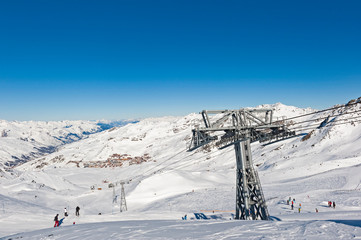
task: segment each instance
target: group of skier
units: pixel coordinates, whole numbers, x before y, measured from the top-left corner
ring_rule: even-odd
[[[59,227],[62,223],[66,216],[67,217],[68,217],[68,213],[67,208],[64,208],[64,218],[63,218],[59,220],[59,214],[56,214],[55,218],[54,216],[54,223],[55,221],[54,227]],[[75,214],[76,216],[80,216],[79,210],[80,212],[80,207],[78,206],[77,205]],[[75,223],[76,222],[72,223],[75,224]]]
[[[292,201],[290,196],[289,199],[287,201],[287,205],[290,205],[291,203],[291,210],[295,209],[294,208],[294,205],[296,201],[294,197]],[[336,205],[334,200],[332,203],[332,201],[328,201],[328,207],[330,207],[331,209],[331,207],[335,208]],[[300,214],[301,210],[301,203],[299,203],[298,211]],[[316,213],[318,213],[318,208],[315,208]]]
[[[290,196],[289,199],[287,201],[287,205],[290,205],[291,203],[291,210],[295,209],[294,208],[294,204],[296,203],[296,201],[294,197],[292,201]],[[301,210],[301,203],[300,203],[298,209],[299,214]]]

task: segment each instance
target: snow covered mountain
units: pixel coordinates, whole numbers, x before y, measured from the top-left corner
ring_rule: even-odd
[[[130,125],[120,128],[114,128],[95,135],[90,136],[82,141],[62,147],[56,153],[50,154],[31,163],[31,168],[44,168],[40,166],[56,167],[96,167],[97,164],[102,167],[113,167],[117,165],[128,166],[135,163],[136,159],[142,162],[151,161],[156,161],[165,157],[171,157],[168,155],[179,151],[184,152],[190,139],[190,133],[192,128],[197,125],[201,125],[202,121],[199,114],[191,114],[184,117],[169,117],[144,119],[136,124]],[[291,106],[287,106],[280,103],[270,105],[257,106],[259,107],[275,109],[275,118],[279,119],[310,113],[316,111],[311,109],[302,109]],[[29,167],[27,164],[22,167]]]
[[[43,155],[56,151],[59,146],[80,140],[90,135],[113,127],[125,125],[130,122],[137,122],[135,121],[118,121],[114,122],[106,121],[67,121],[51,122],[31,121],[25,122],[0,120],[0,166],[12,167]]]
[[[235,174],[236,162],[232,146],[222,150],[211,147],[200,148],[192,152],[187,152],[192,127],[203,124],[199,114],[192,114],[182,117],[169,117],[145,119],[136,123],[95,133],[82,140],[60,146],[57,151],[20,165],[12,170],[12,175],[0,178],[0,200],[3,204],[3,213],[0,217],[1,228],[0,236],[19,232],[51,227],[51,219],[66,206],[72,213],[77,205],[81,207],[81,217],[76,217],[72,214],[65,220],[64,227],[69,226],[66,231],[50,229],[13,236],[27,239],[50,236],[65,237],[69,232],[78,236],[80,230],[87,233],[87,239],[96,239],[96,233],[82,223],[96,222],[101,229],[99,233],[120,238],[147,239],[151,237],[190,238],[200,235],[189,229],[189,234],[173,235],[171,229],[181,232],[189,224],[203,231],[211,239],[252,237],[251,229],[258,228],[258,238],[266,237],[269,232],[276,239],[291,235],[295,238],[312,238],[316,239],[361,237],[361,233],[356,226],[361,212],[360,190],[361,178],[361,128],[360,120],[361,112],[360,98],[333,110],[307,115],[316,111],[311,109],[301,109],[280,104],[259,106],[275,109],[275,117],[286,122],[289,129],[301,135],[286,140],[273,143],[252,143],[252,150],[255,167],[259,174],[270,214],[275,219],[286,221],[282,223],[251,223],[239,228],[229,219],[235,207]],[[221,222],[201,223],[194,221],[176,221],[186,214],[191,218],[195,212],[203,212],[208,216]],[[120,196],[120,182],[125,182],[125,188],[128,211],[119,213],[119,200],[114,194]],[[296,213],[285,204],[290,196],[302,205],[302,213]],[[99,222],[125,220],[143,220],[132,225],[124,222],[113,225]],[[148,233],[152,229],[165,230],[166,235],[136,235],[141,232]],[[19,227],[16,223],[25,216],[32,216],[28,225]],[[336,209],[329,209],[326,203],[331,200],[337,203]],[[305,117],[286,120],[301,115]],[[326,233],[318,228],[328,229]],[[270,231],[261,231],[264,227]],[[77,226],[70,226],[75,221]],[[166,219],[171,222],[158,221]]]

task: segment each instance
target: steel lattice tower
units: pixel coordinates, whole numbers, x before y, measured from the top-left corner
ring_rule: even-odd
[[[120,182],[121,186],[121,193],[120,208],[120,212],[127,211],[127,206],[125,197],[124,184],[125,184],[124,182]]]
[[[196,128],[192,130],[193,134],[192,140],[189,149],[191,151],[197,148],[218,140],[215,145],[220,149],[234,145],[237,166],[236,175],[236,219],[247,219],[254,220],[258,219],[265,220],[269,220],[269,215],[258,175],[253,166],[251,150],[251,142],[277,138],[283,138],[293,136],[295,132],[290,132],[285,126],[279,123],[272,123],[272,110],[268,109],[240,109],[238,110],[206,111],[201,112],[205,126],[204,128]],[[216,114],[212,119],[209,114]],[[218,134],[223,131],[223,135]]]

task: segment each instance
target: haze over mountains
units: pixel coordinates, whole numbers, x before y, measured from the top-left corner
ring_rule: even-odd
[[[153,237],[217,239],[221,236],[227,238],[253,237],[258,238],[270,236],[275,239],[285,237],[291,233],[296,238],[308,238],[323,239],[337,237],[347,239],[361,235],[360,227],[355,223],[360,220],[361,208],[360,192],[361,174],[361,115],[360,98],[332,110],[308,115],[316,111],[278,104],[258,106],[259,108],[273,108],[275,121],[302,115],[306,116],[288,122],[290,129],[302,135],[272,144],[252,143],[252,150],[254,165],[259,174],[270,214],[282,222],[235,224],[231,214],[235,207],[235,171],[236,163],[232,146],[219,151],[213,144],[187,153],[192,128],[203,124],[200,115],[195,113],[182,117],[148,118],[119,127],[101,126],[99,122],[81,121],[43,122],[16,122],[0,121],[0,161],[3,165],[0,180],[0,200],[3,204],[3,212],[0,216],[1,229],[0,236],[26,231],[15,236],[27,239],[50,236],[65,237],[70,232],[75,239],[85,232],[89,234],[87,239],[96,239],[96,233],[109,238],[113,234],[118,238],[130,238],[141,239]],[[81,217],[77,218],[72,213],[64,222],[63,230],[51,228],[52,218],[66,207],[72,212],[76,206],[81,206]],[[126,182],[125,187],[128,211],[119,213],[119,200],[113,204],[113,189],[108,187],[110,182],[115,185],[116,195],[120,194],[120,181]],[[177,222],[185,213],[191,218],[195,212],[202,212],[214,219],[208,222],[190,221]],[[285,202],[290,195],[302,204],[302,213],[293,212]],[[193,228],[188,229],[189,234],[173,235],[185,224],[192,224]],[[269,231],[260,231],[254,235],[245,232],[251,229],[269,227]],[[336,209],[328,209],[326,203],[331,200],[337,203]],[[89,222],[97,223],[98,232],[90,228]],[[151,228],[160,230],[152,235],[147,235]],[[26,225],[17,224],[24,218],[28,219]],[[204,228],[203,235],[197,235],[198,228]],[[316,231],[322,226],[329,231],[321,232]],[[37,233],[27,231],[45,228]],[[103,222],[121,221],[110,225]],[[348,224],[338,222],[333,220],[345,220]],[[322,128],[320,123],[327,119]],[[315,213],[315,208],[319,208],[319,213]],[[5,167],[12,166],[22,163],[16,167]],[[77,225],[71,226],[75,220]]]

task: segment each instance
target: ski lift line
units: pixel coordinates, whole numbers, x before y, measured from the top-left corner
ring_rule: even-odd
[[[149,169],[142,174],[141,174],[136,177],[143,176],[149,173],[153,173],[155,168],[156,168],[162,165],[166,162],[167,162],[172,159],[178,155],[182,152],[184,151],[182,151],[180,152],[179,153],[175,155],[163,162],[158,164],[159,165],[154,166],[153,168]],[[158,169],[155,171],[160,171],[175,163],[170,163],[172,164],[169,164]],[[183,160],[190,157],[196,153],[196,152],[193,153],[187,156],[182,159]],[[184,150],[185,152],[187,151],[185,150]]]
[[[315,130],[319,128],[315,127],[308,127],[306,128],[296,129],[293,131],[297,132],[301,132],[311,130]],[[332,126],[345,124],[349,123],[349,122],[345,123],[339,124],[335,124]]]
[[[168,170],[170,172],[190,166],[194,164],[196,164],[196,162],[189,162],[191,163],[186,163],[176,167],[168,168],[169,167],[175,164],[173,163],[169,164],[155,171],[152,171],[151,173],[159,171],[163,171]],[[206,161],[208,159],[206,158],[212,154],[212,152],[205,155],[201,156],[201,158],[205,158]],[[195,152],[191,154],[182,159],[182,162],[185,159],[190,157],[197,153],[198,152]],[[146,175],[139,175],[133,178],[133,179],[137,177],[144,176]]]
[[[319,127],[321,125],[319,124],[312,124],[308,126],[301,126],[293,128],[290,128],[290,130],[295,130],[304,128],[317,127],[315,126]],[[359,117],[355,117],[347,119],[343,119],[331,121],[334,122],[341,122],[348,121],[350,119],[356,119],[361,117],[360,115]],[[331,122],[329,122],[324,126],[326,126]]]
[[[191,166],[192,165],[197,163],[195,162],[192,162],[188,163],[184,163],[180,165],[170,168],[169,167],[169,171],[173,171],[177,169],[181,169],[185,167]],[[200,158],[205,158],[205,159],[201,161],[204,161],[209,160],[207,159],[210,155],[215,154],[212,152],[210,152],[206,154],[201,156]],[[174,163],[170,163],[172,164],[169,164],[158,170],[157,171],[163,170],[167,170],[168,167],[174,165]],[[182,161],[185,159],[190,157],[197,153],[198,152],[194,152],[194,153],[189,155],[182,159]],[[220,155],[223,153],[219,153],[216,155]]]
[[[201,162],[199,161],[197,162],[195,162],[185,163],[181,165],[176,166],[170,169],[169,170],[169,171],[173,171],[185,168],[198,163],[199,162]],[[207,159],[210,155],[214,154],[214,152],[210,152],[206,154],[201,156],[202,159],[201,160],[204,161],[210,160],[212,159]],[[217,155],[221,155],[224,153],[220,153]],[[206,159],[203,160],[203,158],[204,158]]]
[[[142,173],[135,176],[130,177],[126,179],[114,181],[113,183],[115,183],[128,182],[139,177],[144,176],[150,171],[154,172],[153,171],[153,169],[154,169],[159,166],[163,164],[163,163],[168,161],[172,159],[183,152],[186,152],[186,150],[181,150],[181,151],[172,156],[168,159],[163,162],[158,164],[150,169],[149,169]]]
[[[300,134],[296,134],[292,136],[280,139],[271,140],[270,142],[266,143],[262,143],[262,146],[265,146],[273,144],[279,142],[287,140],[293,138],[295,138],[306,135],[308,134],[300,133]]]
[[[317,122],[323,120],[324,120],[328,117],[336,117],[345,115],[355,113],[361,112],[361,110],[357,110],[357,111],[348,112],[335,115],[330,115],[328,116],[315,119],[312,119],[299,122],[291,123],[288,125],[286,126],[288,127],[290,126],[299,124],[309,122],[313,122],[313,121]]]
[[[342,125],[352,123],[361,123],[361,121],[352,121],[354,122],[349,122],[336,124],[332,125],[335,126]],[[312,130],[316,130],[318,128],[306,128],[304,129],[296,130],[297,132],[304,131]]]
[[[174,163],[170,163],[172,164],[169,164],[158,170],[159,171],[160,170],[165,171],[163,170],[167,170],[167,168],[173,165],[174,165]],[[170,170],[174,170],[175,168],[174,166],[173,168],[169,168]],[[194,154],[187,156],[187,158],[191,156],[193,155]],[[182,160],[183,162],[186,158],[183,158]]]
[[[338,123],[331,125],[333,126],[342,125],[352,123],[361,123],[361,120],[357,121],[350,121],[342,123]],[[318,128],[316,128],[312,127],[314,128],[307,128],[296,130],[294,131],[301,131],[314,130]]]
[[[324,120],[328,118],[328,117],[335,118],[333,117],[343,116],[347,114],[356,113],[361,112],[361,110],[357,110],[359,111],[356,111],[345,113],[340,114],[331,116],[331,115],[321,118],[314,120],[309,120],[292,124],[290,125],[294,125],[307,122],[316,121]],[[361,117],[361,116],[357,116],[355,117],[350,117],[345,119],[341,119],[333,121],[334,122],[340,121],[348,119],[352,119]],[[295,129],[291,127],[290,129]],[[298,128],[300,127],[295,127]],[[316,125],[318,125],[317,123]]]
[[[182,150],[168,159],[147,170],[141,174],[136,175],[129,179],[123,181],[128,181],[131,179],[133,179],[144,176],[150,173],[153,173],[156,168],[171,160],[183,152],[186,152],[186,150]],[[360,103],[358,102],[350,104],[346,105],[347,104],[339,106],[322,110],[307,114],[297,116],[285,119],[282,121],[285,121],[302,117],[312,115],[319,113],[333,110],[358,104]],[[290,125],[294,125],[303,123],[314,121],[319,121],[323,120],[328,117],[324,117],[324,118],[315,119],[294,123]],[[303,131],[307,130],[318,129],[313,127],[312,128],[308,127],[307,128],[297,129],[300,127],[295,127],[297,128],[291,128],[291,130],[298,131]],[[361,111],[361,110],[357,110],[352,112],[340,114],[332,116],[330,117],[335,117],[347,114],[356,113]],[[156,170],[157,171],[163,170],[172,165],[173,165],[173,163]],[[193,163],[187,164],[183,166],[180,166],[176,169],[180,169],[191,165],[195,163],[191,162]],[[212,152],[211,153],[201,156],[206,158],[212,154]],[[195,154],[196,152],[192,153],[184,158],[188,158]],[[335,124],[333,125],[340,125],[349,123],[348,121],[347,123]],[[319,124],[314,125],[319,127]],[[175,170],[175,168],[171,169],[169,170]],[[348,118],[351,119],[353,118]],[[341,120],[336,120],[339,121]]]
[[[295,135],[291,137],[298,137],[304,135],[308,133],[303,133],[303,131],[313,130],[318,129],[320,129],[320,124],[313,124],[309,126],[303,126],[294,128],[290,128],[291,131],[300,132]],[[341,125],[351,123],[356,123],[361,122],[361,120],[356,121],[350,120],[353,119],[357,119],[361,117],[361,116],[356,116],[358,117],[351,117],[351,118],[335,120],[331,122],[326,123],[326,125],[322,127],[325,127],[330,126],[331,123],[333,127],[334,126]],[[283,139],[275,141],[276,142],[288,139],[290,138],[286,138],[287,139]],[[275,142],[271,142],[269,143],[263,145],[266,145],[271,144]],[[336,122],[340,122],[342,123],[339,123],[333,124]],[[343,121],[348,121],[346,122],[342,122]]]
[[[148,171],[146,174],[148,174],[148,176],[152,174],[157,172],[161,172],[167,170],[168,167],[172,165],[173,164],[168,164],[170,165],[167,165],[163,167],[156,170],[152,170],[149,174]],[[146,176],[145,173],[144,175],[139,175],[136,177],[142,177]],[[191,156],[187,156],[186,158],[187,158]],[[185,158],[181,159],[184,160]]]
[[[323,118],[312,119],[299,122],[291,123],[288,125],[286,124],[287,127],[294,125],[300,124],[308,122],[316,122],[324,120],[324,119],[328,117],[321,117]]]
[[[135,179],[141,177],[143,177],[150,173],[153,173],[156,168],[164,164],[164,163],[169,161],[180,154],[184,152],[186,152],[186,150],[183,150],[179,152],[172,156],[166,160],[149,169],[142,173],[127,179],[128,180],[121,180],[127,182],[131,180],[131,179]],[[192,155],[196,153],[193,153],[185,157],[186,158],[190,157]],[[164,167],[162,168],[155,170],[158,171],[159,171],[164,169]]]
[[[347,107],[355,105],[360,104],[361,102],[356,102],[354,103],[341,105],[341,106],[334,107],[326,109],[321,110],[314,112],[306,114],[300,115],[293,117],[284,119],[281,121],[285,121],[294,119],[306,116],[317,114],[323,112],[329,111],[337,109],[344,107]]]
[[[332,121],[331,123],[337,122],[348,121],[352,119],[356,119],[361,118],[361,116],[355,116],[357,117],[352,117],[344,119],[340,119]],[[290,130],[296,130],[300,128],[302,129],[303,128],[307,128],[315,126],[319,126],[319,124],[312,124],[308,126],[301,126],[293,128],[290,128]],[[325,126],[329,123],[331,122],[328,122]]]
[[[328,111],[341,108],[342,107],[347,107],[344,105],[342,106],[336,107],[328,109],[323,110],[309,114],[307,114],[299,116],[292,118],[286,119],[286,120],[298,118],[303,116],[316,114],[322,112]],[[171,168],[173,169],[169,169],[171,171],[175,171],[175,170],[184,168],[192,165],[196,163],[193,162],[189,162],[191,163],[187,163],[179,165],[176,167]],[[352,117],[354,118],[350,118],[337,120],[338,122],[341,121],[349,121],[345,123],[333,124],[334,125],[339,125],[346,124],[352,122],[347,120],[353,119],[358,117]],[[144,173],[143,172],[144,175],[155,168],[156,168],[163,164],[164,162],[148,170]],[[174,164],[168,164],[162,168],[157,170],[158,171],[167,169],[168,167],[172,165],[174,166]],[[201,157],[206,159],[214,152],[210,152],[210,153],[204,155]],[[341,115],[353,113],[351,112],[349,113],[340,114],[336,115],[330,117],[333,117],[339,116]],[[166,162],[170,160],[176,156],[173,156],[173,157],[165,161]],[[185,157],[186,158],[187,158],[194,154],[192,154]],[[356,105],[354,104],[350,104],[346,106]],[[315,119],[311,119],[313,120],[307,120],[310,121],[315,121]],[[323,119],[322,117],[319,121]],[[360,112],[358,111],[353,111],[356,112]],[[312,128],[310,129],[314,129],[316,128]],[[299,123],[301,122],[298,123],[296,124],[301,124]],[[296,123],[294,124],[291,125],[295,125]],[[332,122],[337,122],[335,121],[334,121]],[[319,124],[316,125],[319,126]],[[326,116],[325,119],[327,118]]]
[[[138,177],[143,176],[151,170],[152,170],[151,173],[155,172],[153,170],[153,169],[163,164],[163,163],[168,161],[175,157],[175,156],[179,154],[180,153],[178,153],[167,160],[159,164],[151,169],[147,170],[145,173],[138,175],[134,177],[133,178],[133,179]],[[192,166],[190,165],[197,164],[194,162],[190,162],[192,163],[186,163],[181,165],[177,167],[169,168],[169,170],[173,171],[176,169],[181,169],[185,167]],[[211,155],[215,153],[213,152],[209,152],[209,153],[202,155],[200,158],[207,160],[207,158]],[[174,163],[171,163],[155,171],[167,170],[168,167],[173,165],[174,167]],[[193,153],[188,155],[183,158],[182,157],[182,162],[183,161],[188,158],[189,158],[194,155],[198,153],[197,152],[193,152]],[[220,155],[224,153],[218,153],[217,151],[217,155]]]

